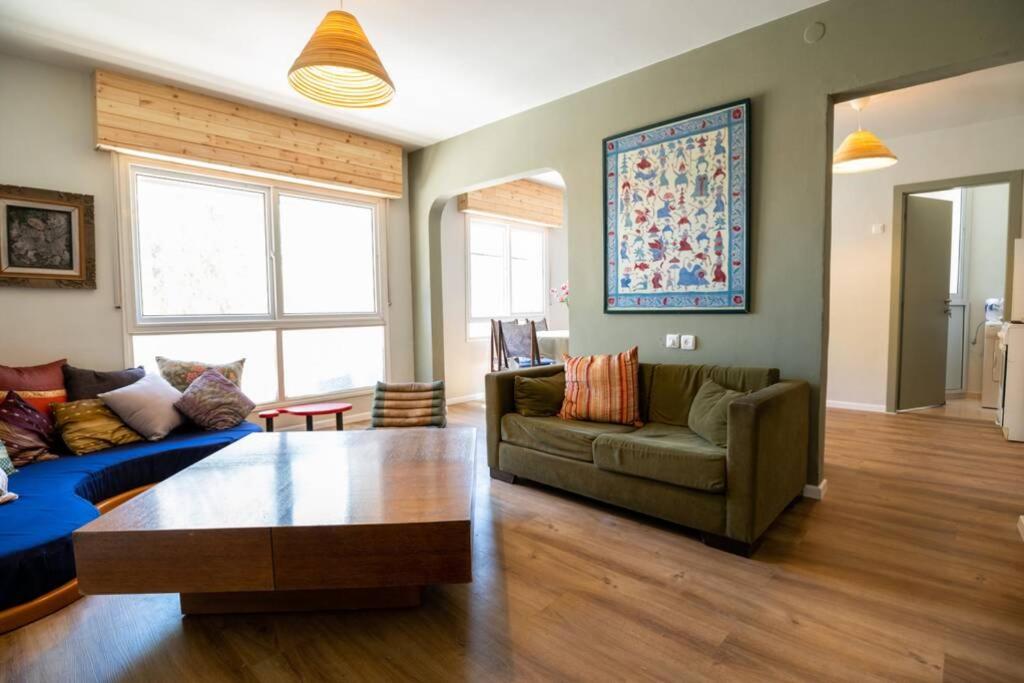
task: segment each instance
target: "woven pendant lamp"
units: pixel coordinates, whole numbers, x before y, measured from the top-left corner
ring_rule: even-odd
[[[289,71],[289,82],[296,91],[312,100],[333,106],[349,108],[368,108],[382,106],[394,97],[395,88],[388,74],[358,21],[352,14],[339,10],[329,12],[319,25]]]
[[[874,134],[860,128],[860,111],[865,107],[867,102],[866,98],[851,101],[851,105],[858,113],[858,129],[848,135],[834,153],[832,169],[834,173],[847,174],[863,172],[881,169],[896,164],[898,160],[891,150]]]

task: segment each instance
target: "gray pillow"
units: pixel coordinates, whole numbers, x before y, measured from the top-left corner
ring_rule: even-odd
[[[688,419],[688,425],[691,430],[706,440],[720,447],[726,447],[728,436],[728,413],[729,405],[735,400],[747,394],[727,389],[708,379],[700,388],[692,401]]]
[[[169,384],[161,375],[150,373],[131,385],[98,395],[100,399],[131,428],[150,441],[160,440],[185,421],[175,407],[175,403],[182,398],[182,393]]]
[[[175,405],[177,409],[198,425],[208,430],[222,430],[236,426],[242,422],[254,408],[255,404],[232,382],[226,378],[217,370],[212,368],[205,371],[189,385]]]

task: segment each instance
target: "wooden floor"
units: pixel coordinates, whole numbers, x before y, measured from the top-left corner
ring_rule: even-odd
[[[997,410],[993,408],[983,408],[978,397],[965,397],[963,398],[948,399],[945,405],[916,411],[916,414],[939,417],[950,417],[962,419],[978,420],[994,424]]]
[[[1024,680],[1024,546],[1014,525],[1024,506],[1024,445],[1003,442],[994,426],[960,419],[829,411],[826,465],[829,488],[825,502],[800,501],[774,525],[761,549],[749,560],[707,548],[687,532],[539,487],[500,483],[486,478],[481,404],[453,407],[451,422],[480,425],[473,584],[429,589],[422,607],[404,610],[305,615],[180,617],[176,595],[92,597],[0,639],[0,679],[41,681],[362,680],[375,681],[631,680],[986,681]]]

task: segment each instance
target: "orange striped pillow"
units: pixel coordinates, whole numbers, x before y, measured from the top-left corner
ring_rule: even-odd
[[[637,346],[625,352],[613,355],[599,355],[576,357],[564,356],[566,389],[564,401],[559,418],[642,426],[639,410],[638,371],[639,366]]]

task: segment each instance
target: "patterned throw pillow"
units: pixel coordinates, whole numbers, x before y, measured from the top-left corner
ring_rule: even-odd
[[[48,416],[51,416],[50,405],[66,401],[67,397],[62,369],[66,362],[66,358],[46,364],[24,367],[12,367],[0,365],[0,399],[4,398],[9,391],[17,391],[23,400]]]
[[[128,426],[107,407],[101,399],[87,399],[54,405],[56,428],[66,445],[75,455],[83,455],[114,446],[141,441],[142,437]]]
[[[175,406],[181,412],[198,425],[209,430],[219,430],[226,429],[239,425],[256,406],[234,383],[230,381],[217,369],[212,368],[205,371],[191,383]]]
[[[634,347],[626,352],[618,354],[575,357],[565,356],[565,397],[559,418],[642,426],[640,418],[638,381],[639,375],[638,348]]]
[[[0,469],[4,474],[9,475],[16,473],[18,471],[15,467],[7,451],[3,441],[0,441]]]
[[[23,400],[17,392],[10,390],[0,404],[0,436],[14,465],[20,467],[39,461],[57,459],[57,455],[53,453],[53,427],[50,418]]]
[[[67,393],[67,401],[72,402],[88,399],[96,399],[99,394],[114,390],[131,384],[142,378],[145,374],[145,370],[141,367],[110,371],[99,371],[74,367],[66,364],[62,369]]]
[[[245,358],[230,363],[215,365],[193,361],[181,361],[169,359],[158,355],[156,361],[161,375],[174,387],[183,393],[190,384],[207,370],[212,369],[217,371],[234,384],[240,387]]]

